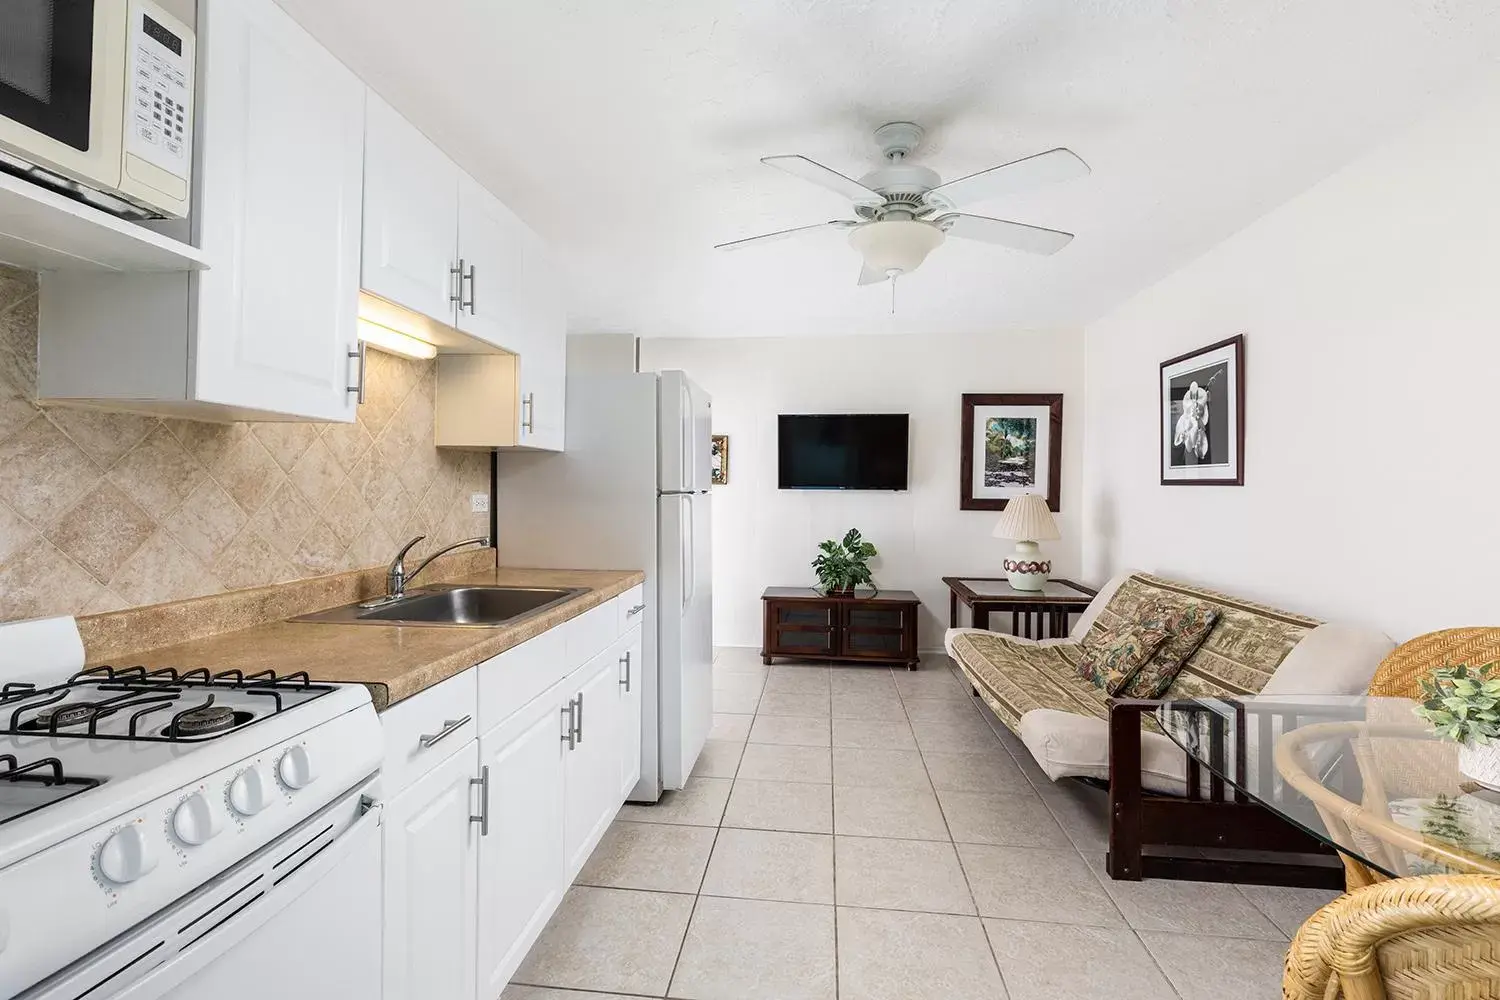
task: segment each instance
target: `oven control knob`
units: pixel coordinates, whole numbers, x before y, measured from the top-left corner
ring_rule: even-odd
[[[133,882],[154,870],[157,864],[157,859],[141,824],[131,824],[113,833],[99,850],[98,863],[101,873],[112,882],[122,884]]]
[[[307,748],[301,744],[290,748],[283,754],[278,763],[278,773],[283,783],[290,789],[301,789],[312,783],[318,775]]]
[[[198,846],[208,841],[220,831],[222,824],[219,812],[204,793],[199,792],[191,795],[177,806],[172,816],[172,829],[177,838],[187,845]]]
[[[234,778],[229,787],[229,801],[232,808],[238,813],[244,816],[252,816],[260,812],[271,804],[273,794],[272,781],[263,769],[257,766],[252,766]]]

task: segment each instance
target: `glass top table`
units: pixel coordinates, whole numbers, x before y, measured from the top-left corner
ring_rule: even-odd
[[[1254,801],[1368,868],[1392,877],[1452,871],[1500,874],[1500,794],[1476,784],[1459,772],[1457,744],[1437,738],[1429,725],[1412,712],[1418,703],[1404,698],[1282,695],[1233,699],[1201,698],[1168,702],[1155,712],[1160,729],[1188,754],[1187,784],[1205,798],[1221,798],[1227,787],[1236,799]]]

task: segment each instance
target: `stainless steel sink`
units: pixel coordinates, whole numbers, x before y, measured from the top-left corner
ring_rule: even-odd
[[[294,622],[383,625],[490,628],[513,624],[538,614],[586,592],[586,588],[531,588],[492,586],[435,585],[412,590],[400,599],[369,606],[372,602],[348,605],[290,619]]]

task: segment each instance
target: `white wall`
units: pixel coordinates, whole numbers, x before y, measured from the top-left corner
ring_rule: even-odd
[[[1000,575],[999,562],[1014,544],[990,536],[999,513],[959,511],[960,397],[965,392],[1060,392],[1065,395],[1060,540],[1043,546],[1053,557],[1055,576],[1078,571],[1082,409],[1082,335],[1072,331],[1005,334],[981,337],[877,336],[852,338],[648,339],[641,342],[642,370],[684,369],[713,396],[714,431],[730,437],[730,483],[714,489],[714,627],[716,644],[760,646],[762,590],[769,585],[804,586],[815,582],[810,565],[818,542],[857,526],[881,551],[872,566],[877,586],[916,591],[923,601],[922,647],[937,648],[948,619],[948,598],[942,575]],[[777,415],[786,412],[905,412],[911,414],[911,490],[900,493],[836,493],[777,490]]]
[[[1303,193],[1086,330],[1085,578],[1096,581],[1123,567],[1146,568],[1311,614],[1375,625],[1399,639],[1437,627],[1494,623],[1500,612],[1500,411],[1495,399],[1500,350],[1500,90],[1492,85]],[[1247,434],[1244,487],[1158,486],[1157,380],[1160,361],[1242,331],[1246,337]]]

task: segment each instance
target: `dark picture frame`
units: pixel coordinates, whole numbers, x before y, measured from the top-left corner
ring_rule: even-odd
[[[727,435],[716,434],[711,436],[711,458],[716,459],[711,466],[711,485],[718,486],[727,485],[729,481],[729,440]]]
[[[1242,486],[1244,482],[1245,407],[1244,334],[1240,334],[1160,363],[1158,395],[1160,450],[1160,485],[1199,485]],[[1185,397],[1191,397],[1197,416],[1184,415]]]
[[[1060,491],[1062,448],[1063,395],[1059,393],[966,393],[962,395],[960,481],[960,510],[1003,510],[1011,497],[1027,492],[1040,493],[1042,473],[1045,468],[1045,496],[1050,510],[1055,513],[1060,510]],[[1008,485],[992,485],[976,481],[976,475],[989,473],[984,446],[976,439],[976,426],[983,428],[992,420],[1016,421],[1030,425],[1031,467],[1022,474],[1031,481]]]

